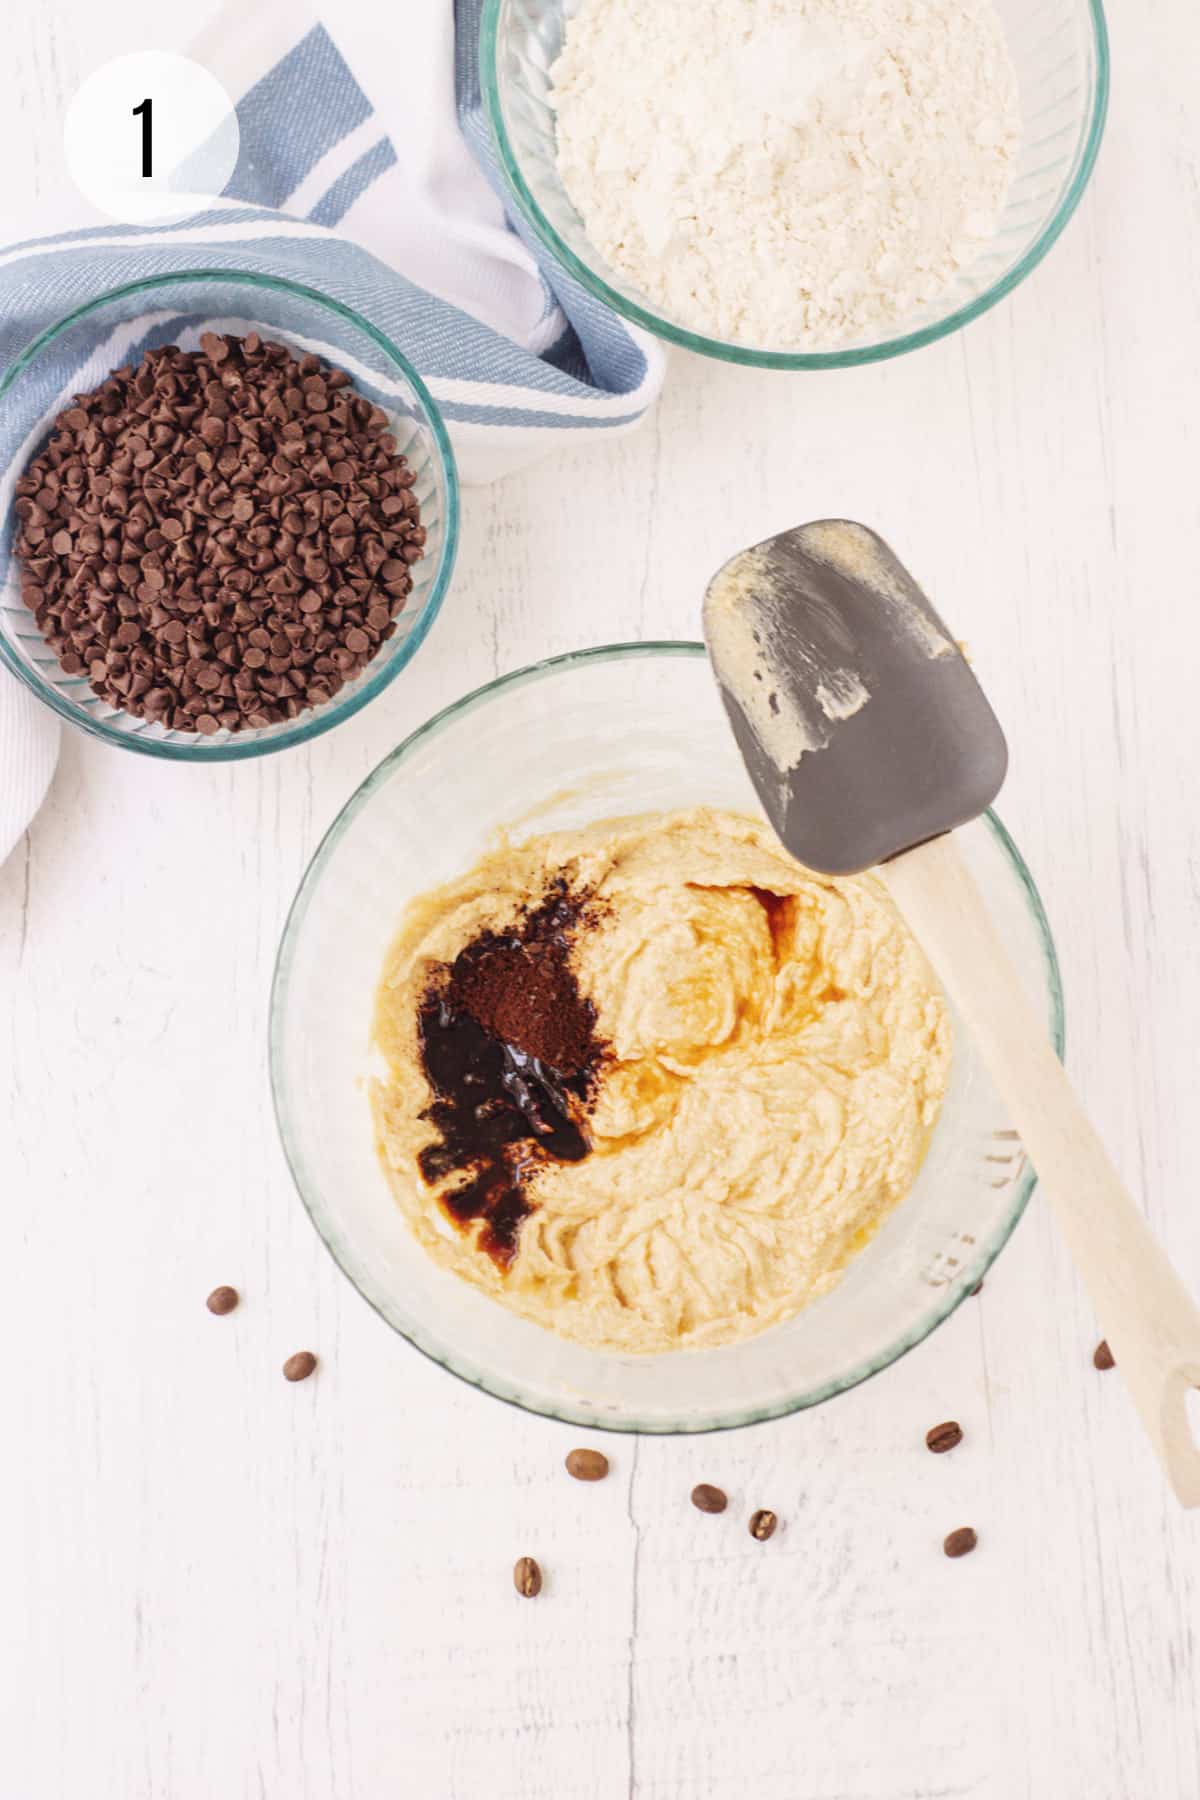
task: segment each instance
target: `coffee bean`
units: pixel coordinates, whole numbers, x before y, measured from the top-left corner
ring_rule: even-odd
[[[943,1547],[945,1555],[950,1558],[956,1559],[970,1553],[976,1548],[978,1540],[976,1532],[971,1527],[961,1527],[951,1532],[944,1540]]]
[[[317,1365],[317,1357],[311,1352],[306,1350],[293,1353],[284,1363],[283,1370],[284,1378],[290,1382],[299,1382],[311,1376]]]
[[[577,1480],[588,1482],[595,1482],[604,1479],[609,1472],[609,1461],[603,1453],[589,1449],[576,1449],[569,1453],[565,1460],[565,1466],[569,1474]]]
[[[528,1556],[522,1556],[515,1564],[513,1574],[514,1586],[520,1596],[529,1598],[536,1597],[541,1591],[543,1583],[542,1572],[536,1560]]]
[[[214,1289],[208,1296],[206,1302],[208,1310],[217,1315],[226,1315],[236,1308],[239,1302],[239,1295],[232,1286],[222,1285]]]
[[[198,352],[169,345],[149,352],[138,366],[122,368],[59,415],[48,443],[18,479],[15,550],[21,566],[23,597],[67,674],[87,677],[100,697],[128,713],[171,729],[204,735],[275,725],[327,700],[358,674],[395,632],[394,617],[412,591],[411,565],[425,554],[425,535],[412,491],[415,477],[387,429],[387,417],[313,356],[295,357],[285,346],[205,332]]]
[[[769,1509],[759,1509],[752,1514],[749,1523],[750,1536],[761,1542],[768,1540],[774,1533],[777,1527],[777,1515]]]
[[[728,1503],[726,1494],[718,1487],[705,1483],[701,1483],[694,1487],[691,1493],[692,1504],[703,1512],[709,1514],[721,1514],[726,1508]]]
[[[955,1448],[963,1439],[962,1427],[956,1421],[947,1421],[932,1428],[926,1434],[925,1441],[928,1449],[935,1454],[943,1454]]]
[[[1112,1369],[1115,1365],[1115,1359],[1106,1339],[1102,1340],[1097,1346],[1093,1354],[1093,1363],[1097,1370],[1106,1371]]]

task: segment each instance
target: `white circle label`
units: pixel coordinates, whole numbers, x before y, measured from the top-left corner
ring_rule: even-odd
[[[235,108],[221,85],[208,69],[184,56],[165,52],[143,52],[117,57],[90,74],[73,98],[65,124],[65,154],[72,178],[88,200],[109,217],[126,223],[166,223],[179,221],[201,210],[223,191],[236,166],[240,136]]]

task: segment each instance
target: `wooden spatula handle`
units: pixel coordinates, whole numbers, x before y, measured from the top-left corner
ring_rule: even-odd
[[[1200,1313],[1121,1182],[1048,1041],[1045,1026],[1026,999],[978,891],[951,835],[904,853],[881,869],[885,882],[975,1039],[1061,1224],[1119,1368],[1175,1492],[1185,1507],[1200,1506],[1200,1457],[1186,1412],[1186,1391],[1200,1385]]]

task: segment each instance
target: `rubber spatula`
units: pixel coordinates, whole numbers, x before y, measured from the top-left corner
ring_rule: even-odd
[[[993,801],[1007,770],[1007,750],[998,721],[958,646],[925,595],[880,537],[859,523],[831,520],[800,526],[733,557],[710,582],[705,601],[705,635],[720,691],[746,765],[773,828],[794,858],[820,874],[845,875],[876,867],[976,1041],[1059,1220],[1117,1362],[1177,1497],[1187,1506],[1200,1506],[1200,1457],[1185,1410],[1187,1389],[1200,1386],[1200,1314],[1124,1188],[1021,987],[952,835]]]

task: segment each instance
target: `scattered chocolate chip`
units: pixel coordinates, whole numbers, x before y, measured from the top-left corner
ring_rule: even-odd
[[[955,1448],[963,1439],[962,1427],[955,1421],[948,1421],[935,1426],[928,1431],[925,1438],[927,1448],[935,1454],[943,1454]]]
[[[97,694],[115,707],[168,729],[207,736],[276,724],[326,702],[379,652],[412,590],[411,565],[425,554],[425,535],[412,491],[414,476],[387,430],[387,417],[313,356],[297,359],[284,345],[207,333],[192,353],[169,345],[148,352],[139,365],[121,368],[57,417],[48,442],[16,482],[17,551],[25,601],[67,675],[87,677]]]
[[[769,1509],[759,1509],[752,1514],[749,1523],[750,1536],[761,1542],[768,1540],[774,1533],[777,1527],[777,1515]]]
[[[317,1365],[317,1357],[311,1352],[306,1350],[294,1353],[284,1363],[283,1370],[284,1378],[290,1382],[299,1382],[311,1376]]]
[[[216,1315],[226,1315],[236,1308],[239,1302],[238,1291],[229,1285],[222,1285],[214,1289],[207,1297],[206,1304],[209,1311]]]
[[[528,1556],[523,1556],[516,1561],[513,1573],[514,1586],[520,1596],[529,1598],[536,1597],[541,1591],[543,1583],[542,1572],[536,1560]]]
[[[728,1503],[726,1493],[718,1487],[705,1483],[695,1485],[691,1493],[691,1499],[694,1506],[701,1511],[708,1514],[721,1514],[726,1508]]]
[[[609,1472],[609,1460],[603,1453],[590,1449],[583,1448],[570,1451],[565,1460],[565,1465],[568,1473],[577,1480],[588,1482],[595,1482],[604,1479]]]
[[[975,1530],[969,1527],[962,1527],[953,1531],[944,1539],[943,1548],[946,1556],[953,1559],[961,1557],[971,1552],[976,1548],[978,1540]]]
[[[1103,1339],[1097,1346],[1093,1354],[1093,1363],[1097,1370],[1106,1371],[1112,1369],[1115,1365],[1115,1359],[1107,1341]]]

